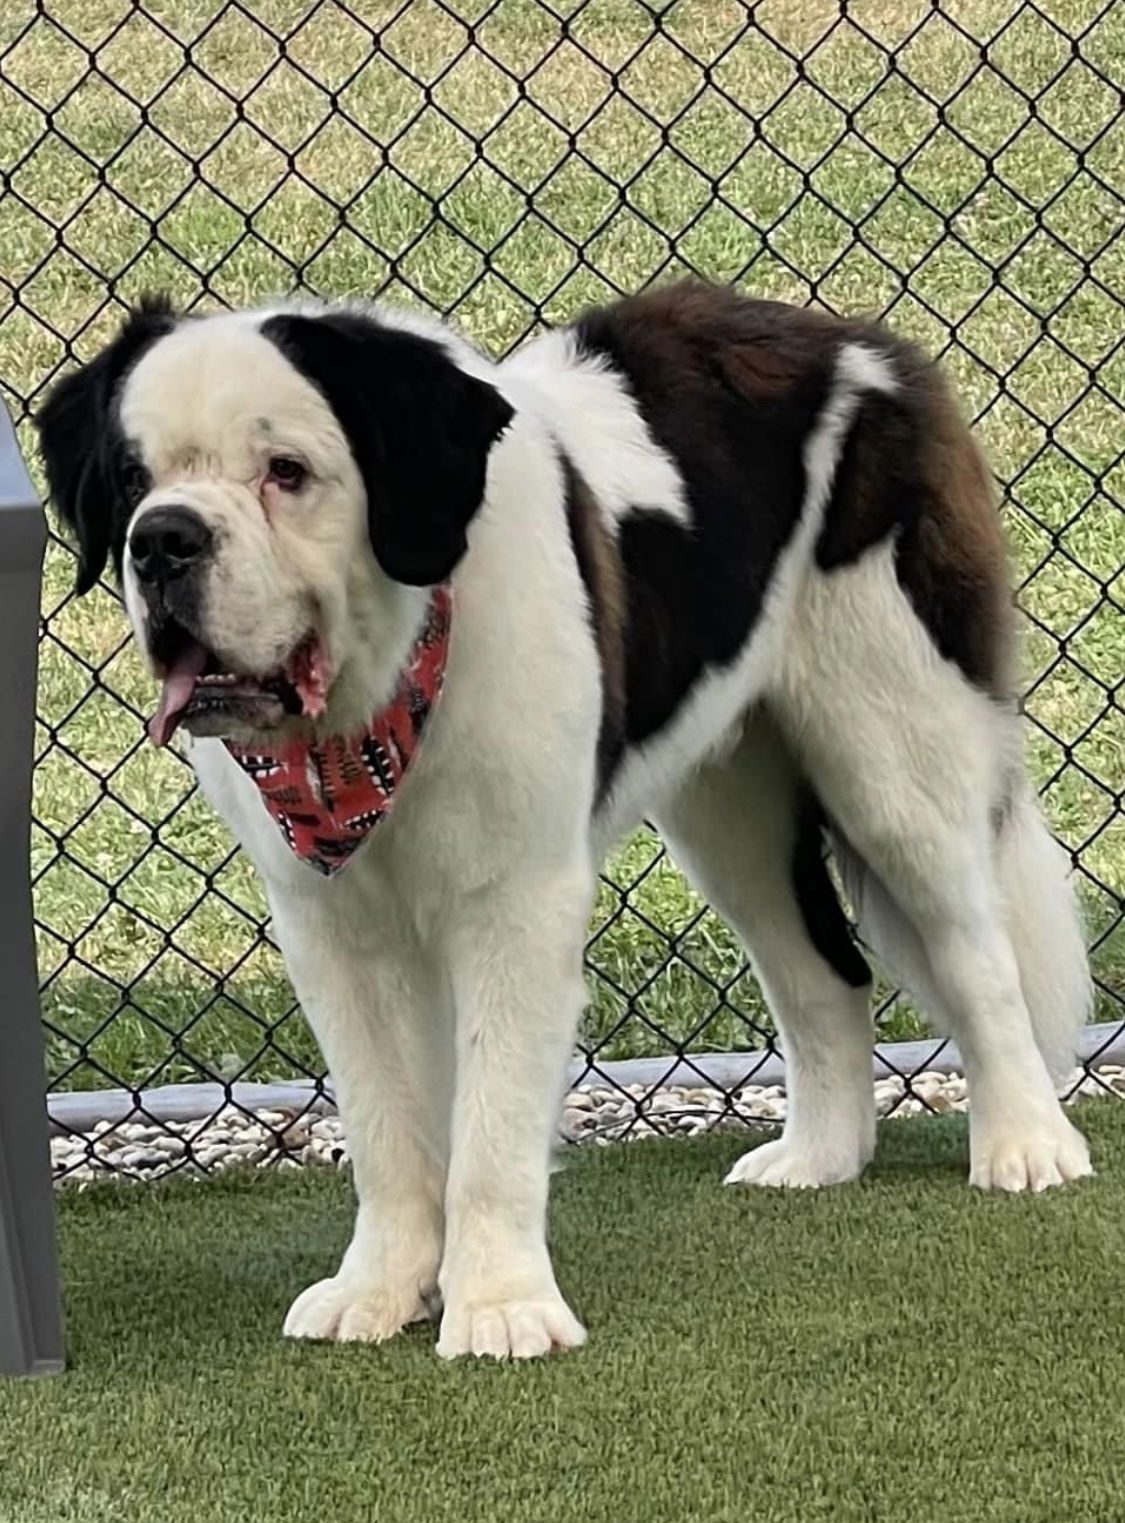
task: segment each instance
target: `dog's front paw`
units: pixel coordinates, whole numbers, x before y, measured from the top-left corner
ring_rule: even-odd
[[[1057,1106],[1056,1112],[1041,1122],[987,1122],[979,1117],[971,1124],[970,1147],[971,1158],[970,1183],[976,1187],[1013,1193],[1027,1191],[1038,1192],[1093,1174],[1086,1140]]]
[[[452,1298],[447,1302],[441,1323],[437,1352],[441,1358],[450,1359],[469,1354],[504,1359],[527,1359],[544,1355],[555,1349],[579,1348],[586,1340],[586,1332],[555,1288],[551,1287],[550,1292],[518,1299],[482,1295]]]
[[[283,1336],[299,1339],[374,1342],[385,1342],[411,1323],[427,1319],[431,1315],[427,1299],[416,1279],[394,1284],[385,1280],[369,1281],[353,1274],[342,1273],[313,1284],[304,1290],[292,1304],[283,1327]]]

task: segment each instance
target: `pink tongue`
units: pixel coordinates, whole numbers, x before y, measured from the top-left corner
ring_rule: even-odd
[[[310,642],[302,646],[291,660],[287,669],[287,676],[300,697],[304,714],[312,718],[319,718],[325,710],[329,675],[327,667],[327,657],[319,638],[314,637]]]
[[[165,674],[157,712],[149,722],[148,731],[151,740],[158,747],[166,746],[176,730],[181,715],[191,699],[197,679],[202,673],[207,661],[207,652],[200,644],[193,642],[177,658]]]

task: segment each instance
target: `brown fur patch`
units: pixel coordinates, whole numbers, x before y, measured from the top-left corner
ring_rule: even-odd
[[[900,387],[892,396],[870,391],[863,396],[840,458],[834,488],[816,550],[818,564],[825,570],[848,563],[892,533],[896,534],[896,570],[900,583],[943,656],[955,662],[971,681],[998,699],[1011,698],[1011,623],[1005,543],[990,471],[939,369],[911,346],[879,332],[874,345],[890,362]]]
[[[597,799],[601,802],[625,746],[625,645],[627,614],[624,576],[620,555],[589,485],[566,455],[561,454],[568,525],[579,571],[588,596],[592,626],[601,669],[602,687],[602,718],[597,747]]]
[[[641,742],[667,722],[705,669],[727,665],[750,637],[781,551],[799,517],[804,496],[803,446],[831,394],[843,345],[857,342],[884,359],[899,384],[891,396],[873,389],[863,393],[843,446],[815,555],[822,571],[847,564],[893,535],[899,582],[941,653],[984,691],[1004,699],[1011,695],[1007,582],[1003,535],[986,466],[939,370],[921,352],[877,324],[742,296],[728,288],[691,280],[651,290],[587,315],[575,325],[579,347],[606,362],[625,379],[655,440],[681,470],[692,517],[690,533],[662,515],[640,512],[623,516],[616,534],[627,609],[625,633],[625,736],[628,744]]]
[[[686,384],[717,381],[742,403],[779,398],[790,392],[812,370],[831,362],[835,347],[850,336],[860,337],[855,325],[821,312],[772,301],[750,299],[728,288],[692,278],[630,297],[607,310],[622,350],[628,353],[641,374],[650,364],[661,377],[670,362],[679,373],[670,378]]]
[[[993,474],[944,380],[932,372],[934,383],[931,389],[928,425],[922,440],[922,471],[928,487],[927,512],[920,517],[914,543],[899,547],[899,576],[921,618],[932,628],[962,627],[958,643],[968,656],[971,676],[1001,701],[1013,697],[1013,627],[1007,547],[996,497]]]

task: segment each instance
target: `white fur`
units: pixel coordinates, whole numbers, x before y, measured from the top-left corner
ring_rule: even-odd
[[[1077,1037],[1092,1008],[1092,988],[1084,933],[1077,910],[1077,901],[1068,884],[1069,863],[1062,847],[1054,840],[1024,779],[1016,776],[1009,813],[1003,822],[996,857],[1005,924],[1018,963],[1021,986],[1039,1047],[1055,1085],[1061,1089],[1073,1080]]]
[[[894,545],[884,545],[829,576],[812,574],[772,697],[782,728],[848,847],[865,865],[857,876],[860,920],[888,961],[908,947],[903,976],[919,993],[930,1014],[947,1020],[960,1045],[972,1094],[971,1180],[984,1187],[1037,1190],[1090,1172],[1086,1144],[1063,1114],[1028,1011],[1015,950],[1008,936],[990,802],[1001,797],[1013,716],[970,687],[952,665],[941,658],[910,606],[894,573]],[[1085,1003],[1056,1016],[1074,1032]],[[1061,873],[1057,888],[1040,898],[1061,905],[1066,897]],[[1035,919],[1038,935],[1052,934],[1049,923]],[[877,902],[864,905],[864,882]],[[1037,902],[1024,894],[1021,902],[1031,912]]]
[[[997,785],[1004,722],[935,651],[897,588],[888,550],[826,578],[814,570],[813,549],[843,444],[863,391],[895,386],[889,362],[867,345],[844,348],[830,399],[806,442],[807,497],[746,648],[725,670],[706,674],[658,737],[627,755],[608,804],[595,812],[592,744],[601,718],[601,677],[563,507],[553,440],[562,440],[613,525],[627,505],[686,519],[683,486],[619,379],[552,334],[497,369],[453,338],[449,351],[513,400],[516,420],[490,456],[486,495],[454,582],[456,616],[444,696],[396,809],[340,878],[324,881],[292,857],[249,780],[214,739],[189,746],[203,788],[262,873],[288,969],[332,1071],[353,1157],[359,1206],[354,1236],[338,1272],[296,1298],[285,1326],[293,1337],[382,1339],[443,1303],[439,1353],[532,1356],[585,1338],[557,1286],[545,1243],[548,1161],[556,1107],[582,1004],[581,952],[599,859],[610,839],[654,806],[703,882],[747,938],[781,1027],[791,1071],[791,1116],[782,1139],[747,1156],[731,1177],[764,1184],[817,1185],[855,1177],[871,1156],[874,1129],[866,993],[848,988],[814,951],[795,904],[788,866],[796,756],[859,851],[889,877],[942,970],[942,994],[956,1011],[974,1082],[973,1177],[982,1183],[1035,1187],[1085,1171],[1085,1151],[1054,1102],[1006,941],[983,833]],[[356,470],[330,409],[243,317],[206,319],[159,341],[137,365],[124,391],[122,422],[155,470],[154,490],[140,508],[187,500],[227,536],[208,605],[214,643],[265,656],[299,635],[311,596],[322,608],[337,675],[326,726],[362,721],[385,696],[422,619],[423,593],[391,584],[372,559]],[[264,453],[280,445],[313,463],[315,499],[266,514],[258,488]],[[126,563],[127,606],[143,638],[143,613]],[[746,717],[764,699],[778,722]]]
[[[598,358],[577,352],[572,334],[560,331],[547,333],[516,353],[503,368],[507,393],[545,419],[586,481],[598,483],[598,506],[612,524],[629,511],[660,510],[680,524],[690,521],[682,481],[674,464],[654,440],[623,380]]]
[[[872,1158],[875,1140],[875,1112],[872,1079],[870,987],[850,988],[812,947],[796,899],[791,873],[798,772],[771,719],[763,712],[750,723],[735,754],[721,765],[703,768],[659,815],[659,825],[677,861],[743,938],[781,1034],[787,1070],[789,1103],[783,1136],[745,1153],[728,1174],[728,1182],[810,1188],[855,1179]]]
[[[868,344],[850,343],[842,347],[837,363],[837,374],[840,381],[845,387],[857,392],[872,390],[888,395],[894,394],[899,387],[888,359],[874,350]]]

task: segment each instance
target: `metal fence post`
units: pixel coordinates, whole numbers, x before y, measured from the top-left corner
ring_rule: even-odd
[[[46,531],[42,507],[27,475],[8,413],[0,401],[0,603],[4,631],[0,644],[0,769],[0,962],[4,983],[0,1020],[0,1374],[54,1374],[64,1368],[62,1323],[45,1097],[45,1079],[29,871],[30,821],[40,582]]]

